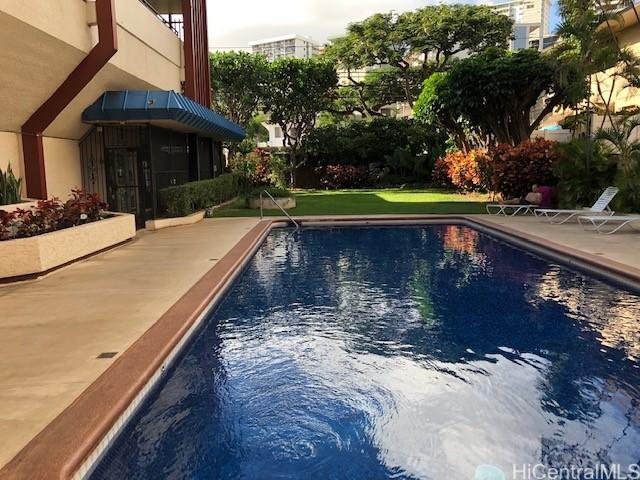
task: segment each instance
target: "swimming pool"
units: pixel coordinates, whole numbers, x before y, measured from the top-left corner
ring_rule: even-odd
[[[465,226],[430,225],[417,227],[274,230],[169,371],[105,455],[90,478],[308,478],[363,479],[406,478],[471,479],[484,464],[496,467],[513,479],[513,468],[614,465],[627,466],[640,462],[640,297],[533,255]]]

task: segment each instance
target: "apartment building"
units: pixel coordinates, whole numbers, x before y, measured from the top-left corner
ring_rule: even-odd
[[[525,48],[531,48],[534,41],[536,46],[541,50],[550,43],[544,40],[550,36],[551,4],[551,0],[512,0],[510,1],[490,4],[495,13],[506,15],[514,21],[513,38],[510,45],[510,50],[517,50]]]
[[[253,53],[266,56],[271,62],[281,58],[309,58],[319,55],[321,50],[321,46],[309,37],[294,34],[254,41],[249,43]]]
[[[0,168],[5,168],[9,162],[25,183],[24,197],[40,199],[55,196],[66,200],[71,189],[81,187],[101,194],[112,210],[135,214],[140,225],[159,214],[158,193],[162,188],[192,180],[213,177],[222,171],[221,140],[242,140],[244,133],[241,128],[210,110],[210,84],[205,0],[3,0],[0,4],[0,101]]]

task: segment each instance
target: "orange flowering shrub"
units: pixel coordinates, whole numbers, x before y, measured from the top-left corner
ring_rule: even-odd
[[[489,186],[489,168],[490,158],[484,150],[479,149],[475,149],[466,153],[459,151],[453,152],[439,158],[436,162],[433,173],[433,179],[440,182],[451,185],[461,190],[470,191],[486,190]]]
[[[537,139],[533,141],[526,141],[515,146],[501,144],[493,148],[490,153],[491,160],[491,187],[493,191],[501,193],[506,198],[518,197],[524,195],[530,191],[533,184],[544,185],[553,185],[557,182],[553,172],[554,165],[558,162],[558,156],[555,149],[555,142],[543,139]]]

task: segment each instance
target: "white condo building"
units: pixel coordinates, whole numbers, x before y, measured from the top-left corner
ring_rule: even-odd
[[[319,55],[321,46],[309,37],[293,34],[289,35],[254,41],[249,43],[253,53],[265,55],[270,62],[281,58],[309,58]]]
[[[506,2],[494,3],[490,4],[496,13],[506,15],[514,21],[513,39],[511,41],[510,50],[516,50],[537,46],[541,51],[546,45],[543,39],[550,38],[551,0],[512,0]]]

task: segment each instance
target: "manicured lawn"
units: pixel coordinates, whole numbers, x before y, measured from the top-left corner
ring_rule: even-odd
[[[355,215],[378,214],[462,214],[485,213],[484,206],[489,200],[488,195],[476,194],[461,194],[435,189],[372,189],[368,190],[351,190],[329,191],[303,190],[296,191],[297,208],[287,211],[292,215]],[[244,201],[240,200],[235,204],[217,211],[215,217],[259,216],[259,210],[244,209]],[[283,215],[279,210],[265,210],[265,215]]]

